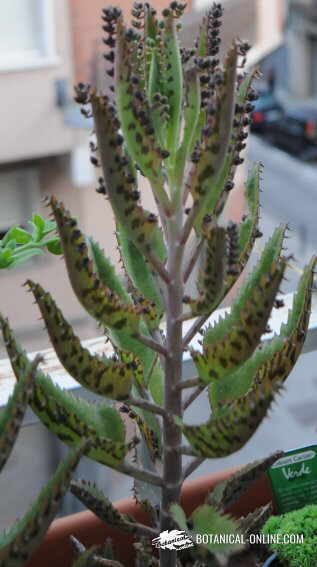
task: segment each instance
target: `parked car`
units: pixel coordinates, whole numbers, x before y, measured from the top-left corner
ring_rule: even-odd
[[[254,133],[264,134],[270,129],[272,124],[279,120],[283,115],[283,109],[281,105],[276,98],[273,92],[266,90],[262,90],[258,89],[259,96],[258,100],[254,102],[254,110],[252,114],[252,118],[251,131],[256,132]]]
[[[306,161],[312,161],[317,160],[317,108],[305,107],[297,107],[290,109],[284,108],[285,113],[281,118],[270,125],[269,132],[267,129],[266,134],[272,143],[293,154]]]

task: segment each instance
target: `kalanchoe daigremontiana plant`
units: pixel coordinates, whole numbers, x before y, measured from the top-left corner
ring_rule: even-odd
[[[237,522],[225,514],[237,497],[278,455],[252,465],[221,486],[187,520],[179,502],[183,482],[204,459],[227,456],[243,446],[262,422],[298,357],[305,339],[310,310],[314,257],[304,271],[287,321],[278,336],[261,344],[273,309],[284,305],[279,295],[288,259],[282,254],[286,226],[278,227],[265,246],[257,264],[242,285],[227,317],[204,329],[204,324],[238,279],[246,265],[256,238],[261,235],[258,228],[261,164],[254,165],[245,186],[248,214],[238,223],[222,224],[220,217],[234,183],[235,170],[241,163],[255,93],[251,76],[243,70],[248,44],[235,41],[221,64],[219,50],[222,7],[215,3],[204,17],[194,49],[180,49],[177,26],[185,6],[174,1],[160,16],[147,4],[134,4],[132,28],[125,25],[119,8],[106,8],[103,12],[106,52],[112,84],[106,94],[79,83],[75,99],[84,106],[82,111],[95,119],[92,162],[100,169],[98,192],[106,197],[115,217],[118,246],[127,280],[126,286],[94,239],[86,239],[74,218],[54,197],[50,199],[72,288],[84,308],[101,326],[115,349],[112,358],[95,356],[85,349],[49,293],[32,280],[25,283],[36,299],[56,353],[66,371],[83,386],[108,399],[99,405],[90,405],[59,389],[48,377],[38,370],[30,405],[46,426],[68,444],[77,446],[85,436],[91,439],[85,455],[134,478],[134,495],[149,513],[151,528],[118,513],[107,498],[88,482],[73,482],[73,492],[104,521],[138,536],[136,565],[217,565],[217,556],[237,551],[240,546],[210,543],[178,552],[161,548],[159,561],[152,553],[151,540],[163,531],[179,528],[195,538],[198,533],[232,533],[254,529],[266,520],[270,508],[262,509]],[[31,367],[26,354],[17,343],[6,321],[1,322],[6,345],[17,379]],[[202,390],[208,389],[212,416],[202,425],[188,425],[185,411]],[[148,179],[158,209],[154,212],[145,211],[140,202],[143,176]],[[128,441],[121,413],[109,400],[124,402],[120,409],[135,422],[137,435]],[[182,376],[182,359],[188,349],[197,369],[197,377],[189,380]],[[202,332],[201,350],[190,346],[196,333]],[[195,266],[199,266],[196,287],[192,280]],[[182,455],[192,455],[192,460],[184,467]]]

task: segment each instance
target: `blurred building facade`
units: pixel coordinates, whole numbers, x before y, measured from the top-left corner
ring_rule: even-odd
[[[289,66],[289,77],[288,86],[290,95],[294,98],[299,99],[316,99],[317,95],[317,4],[315,0],[289,0],[289,11],[286,34],[286,45],[288,54]]]

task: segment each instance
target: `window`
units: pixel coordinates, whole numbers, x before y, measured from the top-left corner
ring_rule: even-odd
[[[0,30],[0,70],[9,70],[19,68],[25,68],[29,66],[43,65],[43,63],[54,56],[54,46],[53,38],[54,32],[52,6],[52,0],[9,0],[3,0],[1,7]]]
[[[40,191],[38,170],[34,168],[29,167],[27,168],[19,168],[11,170],[0,171],[0,234],[5,233],[12,225],[25,225],[30,218],[33,212],[37,207],[40,200]]]

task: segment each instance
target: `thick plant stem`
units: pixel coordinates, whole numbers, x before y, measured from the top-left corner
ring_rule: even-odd
[[[166,311],[167,315],[166,328],[166,344],[167,354],[165,368],[165,383],[164,406],[167,413],[182,416],[182,406],[181,391],[177,387],[182,377],[182,324],[180,317],[182,310],[183,287],[182,268],[183,247],[179,243],[182,220],[181,206],[173,218],[168,220],[169,237],[168,248],[168,260],[167,267],[171,282],[167,285],[166,294]],[[169,515],[170,505],[175,502],[179,502],[182,482],[182,458],[179,450],[182,439],[181,429],[177,425],[165,421],[163,428],[163,480],[161,510],[161,531],[170,530],[175,527]],[[160,557],[161,567],[175,567],[177,558],[176,551],[166,550],[161,550]]]

